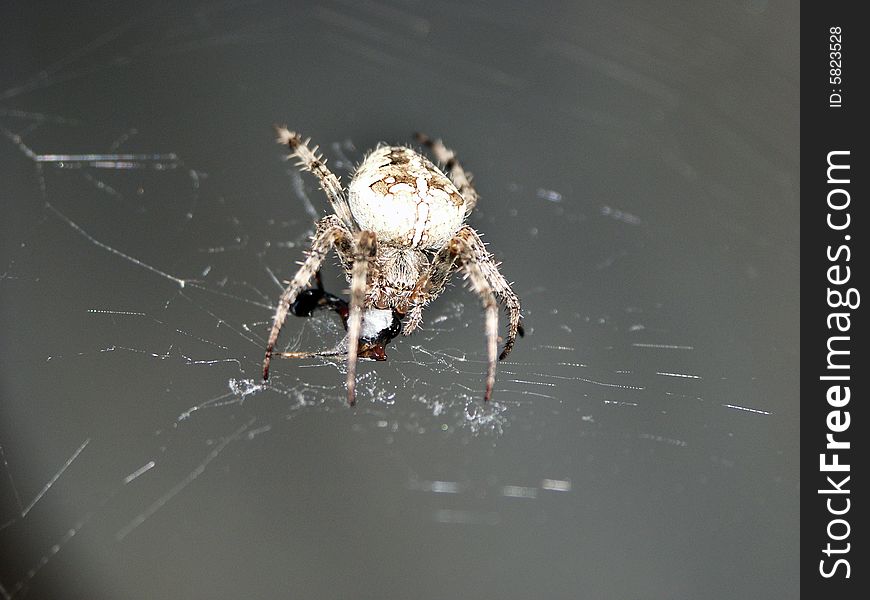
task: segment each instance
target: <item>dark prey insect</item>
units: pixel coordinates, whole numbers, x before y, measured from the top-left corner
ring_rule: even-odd
[[[522,335],[520,302],[476,231],[464,223],[479,199],[468,174],[443,142],[418,134],[416,140],[428,148],[448,173],[437,168],[428,158],[408,147],[380,145],[366,156],[354,174],[345,194],[338,177],[328,169],[318,148],[285,127],[276,127],[279,143],[286,144],[298,160],[297,166],[317,176],[334,212],[320,219],[304,261],[280,298],[268,340],[263,365],[263,380],[268,379],[272,356],[294,358],[311,354],[273,351],[288,312],[305,316],[316,308],[329,308],[341,314],[348,332],[346,384],[349,404],[354,405],[356,364],[359,357],[385,360],[384,346],[400,331],[407,336],[420,326],[423,308],[443,292],[452,272],[461,271],[473,292],[479,296],[485,309],[485,329],[488,363],[484,401],[491,398],[497,363],[511,352],[517,335]],[[349,304],[323,290],[318,276],[321,265],[331,250],[335,249],[351,288]],[[508,327],[503,350],[498,354],[498,301],[508,312]],[[317,276],[318,288],[308,288],[311,278]]]

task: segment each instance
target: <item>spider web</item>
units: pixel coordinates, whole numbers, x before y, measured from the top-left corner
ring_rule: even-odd
[[[788,493],[793,479],[764,438],[791,427],[791,416],[774,391],[789,368],[778,363],[767,378],[721,333],[675,325],[697,319],[674,280],[643,281],[649,254],[659,266],[675,253],[657,241],[671,233],[661,215],[535,176],[492,182],[470,224],[486,235],[523,303],[527,335],[499,368],[493,402],[481,403],[486,368],[481,308],[459,279],[425,312],[423,330],[389,345],[387,363],[360,363],[356,409],[346,408],[341,360],[276,361],[268,386],[258,376],[273,308],[327,205],[311,178],[299,174],[270,141],[267,121],[251,137],[255,158],[228,157],[230,142],[211,153],[201,149],[223,136],[188,139],[158,128],[82,110],[85,100],[70,112],[41,94],[80,90],[84,81],[102,86],[136,77],[141,68],[209,48],[254,46],[277,27],[267,19],[233,24],[219,11],[179,16],[172,31],[155,37],[156,22],[133,19],[98,33],[84,45],[0,91],[0,147],[11,205],[5,212],[2,273],[5,421],[0,444],[4,511],[0,516],[4,565],[0,571],[0,598],[17,598],[69,583],[69,573],[93,555],[135,556],[141,540],[195,514],[204,497],[226,494],[247,468],[282,490],[303,475],[282,475],[283,460],[327,486],[334,463],[368,464],[372,485],[404,515],[397,527],[557,531],[605,500],[587,489],[615,486],[630,526],[643,522],[645,507],[690,489],[694,500],[720,497],[722,491],[779,476],[777,492]],[[345,334],[337,317],[324,313],[308,319],[289,318],[279,342],[285,350],[326,350],[339,344]],[[356,135],[320,141],[332,167],[346,181],[365,150],[380,140]],[[712,213],[706,223],[728,239],[759,239],[728,213]],[[358,28],[357,49],[375,63],[394,57]],[[512,88],[522,84],[466,61],[457,79],[470,72]],[[342,294],[345,284],[332,258],[323,271],[328,291]],[[587,522],[583,531],[605,546],[616,534]],[[740,493],[724,506],[737,512],[756,502]],[[339,37],[359,23],[343,16],[329,35]],[[337,8],[319,8],[311,17],[322,24],[337,17]],[[777,258],[787,265],[795,256],[773,240]],[[372,3],[368,15],[406,18]],[[488,177],[482,164],[476,167],[479,188]],[[214,19],[202,35],[193,22]],[[560,256],[543,277],[534,271]],[[650,469],[663,469],[658,480],[645,478]],[[241,506],[226,511],[244,522]],[[546,50],[570,58],[571,48]],[[414,32],[429,22],[411,19]]]

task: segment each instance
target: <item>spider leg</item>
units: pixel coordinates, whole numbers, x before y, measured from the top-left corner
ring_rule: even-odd
[[[503,350],[499,356],[499,360],[505,359],[510,353],[513,348],[517,335],[523,336],[523,331],[519,300],[507,281],[498,269],[498,264],[487,250],[484,244],[475,230],[465,225],[456,236],[463,239],[473,254],[475,261],[492,290],[504,305],[509,317],[508,328],[508,333]]]
[[[415,137],[419,143],[429,148],[438,162],[443,164],[451,180],[465,200],[466,204],[466,215],[471,213],[480,197],[471,183],[472,175],[464,169],[457,159],[453,150],[447,148],[440,139],[432,140],[424,133],[416,133]]]
[[[409,335],[418,328],[422,318],[422,311],[429,300],[438,296],[443,291],[450,276],[457,266],[457,258],[450,242],[436,254],[431,265],[419,279],[410,297],[410,307],[406,315],[402,335]]]
[[[508,333],[503,350],[498,359],[504,360],[510,353],[514,345],[517,335],[522,336],[523,331],[519,300],[507,281],[498,269],[498,265],[487,251],[485,246],[477,233],[471,227],[463,226],[454,239],[462,239],[465,254],[473,257],[486,282],[505,307],[508,314]],[[451,273],[456,269],[459,256],[456,248],[451,241],[434,258],[431,266],[419,280],[410,299],[411,307],[407,314],[403,334],[408,335],[418,327],[421,320],[423,307],[428,303],[428,299],[436,297],[441,294]]]
[[[422,313],[424,306],[423,302],[418,304],[412,304],[409,310],[405,316],[405,322],[402,328],[402,335],[409,335],[415,331],[419,326],[422,320]]]
[[[287,287],[280,298],[274,317],[267,344],[263,365],[263,381],[268,379],[271,360],[277,339],[291,306],[301,290],[305,287],[318,270],[331,249],[335,246],[340,250],[345,246],[349,245],[352,235],[336,215],[329,215],[318,222],[317,229],[312,241],[310,249],[296,274]]]
[[[347,372],[346,386],[348,402],[351,406],[355,405],[355,381],[362,321],[362,311],[366,295],[369,266],[376,253],[376,237],[373,232],[364,230],[359,233],[356,242],[351,276],[350,305],[347,323],[348,337]]]
[[[297,132],[289,131],[286,126],[275,125],[275,129],[278,136],[276,142],[286,145],[293,152],[289,155],[299,158],[297,166],[306,171],[313,173],[318,179],[331,205],[333,211],[350,230],[355,230],[356,226],[342,188],[339,178],[327,168],[326,161],[318,150],[318,146],[309,149],[310,138],[304,141]]]
[[[487,251],[478,234],[470,226],[463,226],[459,231],[435,257],[431,268],[420,279],[412,296],[412,306],[411,317],[415,307],[425,305],[426,299],[438,295],[443,289],[449,276],[457,266],[463,270],[472,290],[478,295],[483,303],[486,314],[485,326],[488,362],[485,401],[490,399],[494,383],[497,361],[505,358],[512,350],[517,334],[522,335],[522,330],[519,300],[498,270],[498,265]],[[498,305],[496,297],[503,301],[509,314],[508,336],[502,354],[497,356],[498,332]]]
[[[493,290],[482,269],[475,249],[469,242],[464,230],[469,228],[463,228],[449,243],[450,250],[465,274],[471,288],[482,300],[485,311],[485,330],[487,350],[488,364],[484,401],[488,401],[491,397],[494,384],[497,362],[498,326],[498,305]]]

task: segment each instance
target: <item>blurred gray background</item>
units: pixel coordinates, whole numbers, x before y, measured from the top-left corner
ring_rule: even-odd
[[[0,471],[0,598],[796,598],[798,591],[798,224],[799,11],[797,2],[467,2],[375,0],[304,3],[231,1],[206,4],[18,3],[0,8],[0,174],[3,182],[0,257]],[[291,278],[324,200],[312,177],[299,175],[273,140],[276,121],[314,137],[346,184],[354,165],[377,142],[410,143],[415,130],[444,138],[474,175],[481,200],[470,224],[482,232],[523,302],[527,334],[499,369],[492,406],[482,405],[485,365],[482,310],[460,280],[426,311],[423,331],[390,344],[388,363],[361,363],[357,408],[344,406],[343,364],[321,359],[277,362],[268,388],[257,380],[265,336],[284,279]],[[315,351],[336,345],[344,332],[333,314],[287,321],[281,347]],[[332,260],[324,273],[328,288],[339,294],[345,285]]]

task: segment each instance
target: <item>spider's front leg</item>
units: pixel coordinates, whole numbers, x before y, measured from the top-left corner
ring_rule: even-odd
[[[464,272],[472,289],[482,300],[486,314],[486,335],[488,362],[488,371],[484,400],[490,400],[494,383],[497,360],[502,360],[510,353],[517,335],[522,335],[522,330],[519,301],[502,274],[498,271],[497,264],[485,248],[477,233],[470,226],[463,226],[449,243],[445,250],[451,254],[457,264]],[[504,302],[509,314],[508,334],[502,354],[497,356],[498,332],[498,309],[496,295]]]
[[[523,337],[524,333],[522,322],[520,301],[508,282],[498,269],[498,264],[486,248],[476,231],[470,227],[464,226],[457,235],[465,239],[484,278],[499,300],[503,303],[508,315],[508,334],[502,351],[498,358],[503,361],[512,351],[517,336]]]
[[[294,156],[299,159],[297,166],[316,175],[329,201],[333,211],[349,229],[354,229],[354,224],[349,205],[344,195],[339,178],[326,167],[326,159],[318,152],[318,146],[309,148],[310,138],[303,140],[297,132],[289,131],[286,126],[275,125],[275,129],[278,136],[277,142],[288,147],[292,152],[290,156]]]
[[[362,323],[362,313],[366,297],[368,273],[377,251],[376,235],[372,231],[362,230],[357,236],[353,253],[353,263],[351,275],[350,302],[349,314],[347,322],[348,338],[347,374],[346,382],[348,402],[351,406],[355,405],[355,380],[359,349],[359,345]]]
[[[308,284],[311,279],[318,271],[323,261],[334,246],[349,247],[353,239],[352,235],[337,216],[329,215],[318,222],[316,232],[312,240],[311,247],[301,266],[281,296],[274,317],[268,340],[263,363],[263,381],[268,380],[270,365],[277,339],[291,306],[299,294]]]
[[[449,249],[466,275],[471,288],[481,299],[485,310],[485,330],[488,364],[484,401],[490,401],[494,384],[497,362],[498,326],[498,307],[496,298],[479,265],[474,251],[462,231],[449,242]]]

